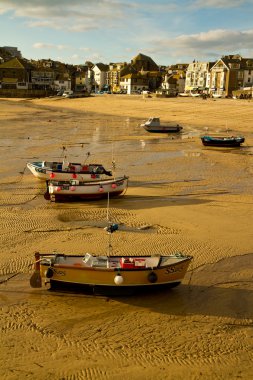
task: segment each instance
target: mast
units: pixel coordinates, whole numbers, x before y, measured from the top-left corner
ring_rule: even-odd
[[[107,204],[107,227],[105,227],[105,229],[107,232],[109,236],[108,243],[108,256],[110,256],[112,252],[111,236],[113,232],[117,231],[118,229],[118,224],[112,223],[109,218],[109,193],[108,191]]]

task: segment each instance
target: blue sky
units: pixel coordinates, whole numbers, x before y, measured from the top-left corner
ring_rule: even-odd
[[[49,58],[67,63],[82,64],[86,61],[109,63],[114,62],[130,62],[133,57],[140,53],[150,56],[158,65],[166,65],[178,63],[190,63],[194,59],[200,61],[214,61],[223,55],[239,53],[244,57],[253,58],[253,0],[131,0],[0,0],[0,46],[14,46],[18,48],[26,59],[36,59]]]

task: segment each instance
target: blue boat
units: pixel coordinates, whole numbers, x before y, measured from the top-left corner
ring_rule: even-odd
[[[245,139],[243,136],[212,136],[206,135],[201,137],[202,143],[203,145],[208,146],[228,147],[237,147],[244,143]]]

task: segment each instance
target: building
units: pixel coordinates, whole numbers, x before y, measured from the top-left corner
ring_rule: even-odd
[[[185,85],[186,71],[188,67],[188,64],[176,64],[170,66],[166,68],[166,70],[163,74],[163,78],[159,92],[160,93],[167,95],[177,95],[177,94],[185,91]]]
[[[108,70],[107,75],[106,82],[108,87],[111,91],[116,93],[121,91],[120,84],[121,74],[125,67],[126,68],[127,67],[127,63],[125,62],[122,63],[110,63],[109,66],[109,72]]]
[[[233,94],[234,91],[239,90],[250,89],[252,93],[253,79],[253,58],[243,58],[239,55],[228,55],[224,56],[215,63],[211,69],[210,88],[210,95],[216,94],[229,97]]]
[[[18,47],[5,46],[0,49],[4,49],[11,57],[22,58],[21,52],[16,48]]]
[[[92,68],[93,74],[94,72],[93,81],[93,87],[92,89],[96,92],[100,90],[105,86],[108,85],[107,82],[107,73],[109,70],[109,66],[105,64],[101,63],[96,63]]]
[[[188,65],[186,72],[185,88],[185,92],[189,92],[192,91],[196,92],[207,93],[209,92],[210,82],[210,71],[212,67],[214,64],[214,62],[199,62],[194,61]]]
[[[28,89],[31,82],[32,71],[34,70],[34,67],[29,61],[18,58],[12,58],[11,60],[4,62],[0,65],[0,88],[3,89]]]
[[[155,91],[155,89],[159,87],[162,81],[162,73],[159,68],[157,64],[149,57],[141,53],[132,59],[130,64],[126,65],[121,69],[120,74],[120,89],[128,94],[136,93],[140,93],[144,90]]]

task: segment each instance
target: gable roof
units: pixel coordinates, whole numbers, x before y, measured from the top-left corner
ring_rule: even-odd
[[[96,65],[100,70],[101,71],[105,72],[109,70],[109,65],[101,63],[102,62],[98,62],[100,63],[94,64],[93,69]]]
[[[0,68],[12,69],[29,69],[33,68],[33,65],[32,65],[28,62],[22,59],[16,57],[12,59],[1,64],[0,63]]]
[[[158,65],[154,62],[152,58],[141,53],[138,54],[138,55],[134,57],[131,61],[132,66],[139,65],[140,62],[147,62],[151,69],[152,70],[154,71],[155,70],[159,71],[159,69]]]

